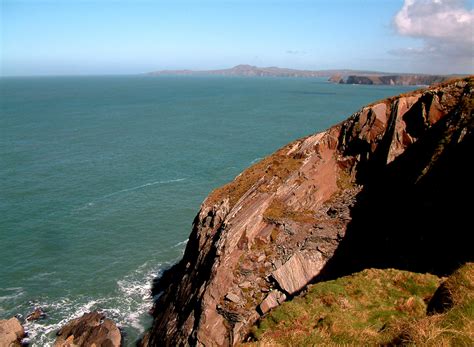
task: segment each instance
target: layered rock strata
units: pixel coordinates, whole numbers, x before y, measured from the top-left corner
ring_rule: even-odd
[[[155,285],[154,327],[143,337],[142,345],[195,345],[218,346],[233,345],[245,339],[249,328],[262,315],[288,298],[301,292],[309,282],[361,269],[367,266],[408,268],[423,271],[443,272],[453,268],[473,255],[464,241],[467,231],[462,228],[462,213],[467,213],[468,208],[460,205],[456,198],[474,192],[468,178],[472,173],[466,164],[472,157],[473,143],[472,94],[474,78],[466,78],[371,104],[363,108],[344,122],[325,131],[293,142],[243,172],[232,182],[212,192],[203,203],[194,223],[183,259],[164,274]],[[447,241],[442,235],[448,219],[453,227]]]

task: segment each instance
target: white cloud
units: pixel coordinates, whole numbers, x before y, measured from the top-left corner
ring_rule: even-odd
[[[454,63],[458,63],[464,68],[473,69],[474,25],[474,11],[467,9],[464,1],[460,0],[405,0],[402,8],[396,15],[394,19],[395,27],[399,34],[422,39],[424,46],[420,48],[407,48],[394,50],[390,52],[399,55],[422,55],[443,58],[447,58]]]
[[[401,34],[412,36],[455,41],[463,41],[473,43],[474,11],[465,9],[463,1],[457,0],[405,0],[404,5],[395,17],[395,22],[398,32]]]

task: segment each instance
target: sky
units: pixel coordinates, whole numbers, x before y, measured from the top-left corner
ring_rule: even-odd
[[[133,74],[166,69],[194,69],[198,70],[228,68],[238,64],[245,64],[318,70],[329,69],[357,69],[393,72],[432,73],[444,74],[459,73],[474,73],[474,0],[180,0],[0,0],[0,76],[29,75],[78,75]]]

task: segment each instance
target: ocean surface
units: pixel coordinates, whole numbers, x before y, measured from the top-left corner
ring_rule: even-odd
[[[37,306],[47,312],[47,319],[25,323],[32,346],[51,346],[58,328],[67,321],[91,310],[104,310],[125,332],[125,346],[131,346],[151,322],[146,312],[151,306],[150,281],[182,256],[193,219],[206,195],[215,188],[231,180],[245,168],[292,140],[322,130],[344,119],[367,103],[413,89],[412,87],[333,85],[323,79],[117,76],[113,77],[49,77],[0,79],[0,320],[17,314],[24,318]]]

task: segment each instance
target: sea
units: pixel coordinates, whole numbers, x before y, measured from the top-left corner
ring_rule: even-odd
[[[123,330],[125,346],[134,346],[138,337],[152,324],[148,311],[152,305],[150,294],[151,281],[182,257],[194,218],[204,198],[214,189],[230,181],[243,170],[280,147],[296,139],[325,129],[343,120],[367,103],[414,89],[413,87],[348,85],[332,84],[323,79],[158,76],[0,77],[0,320],[16,316],[22,320],[38,306],[46,313],[46,318],[25,323],[30,346],[52,346],[57,330],[66,322],[92,310],[101,310]]]

